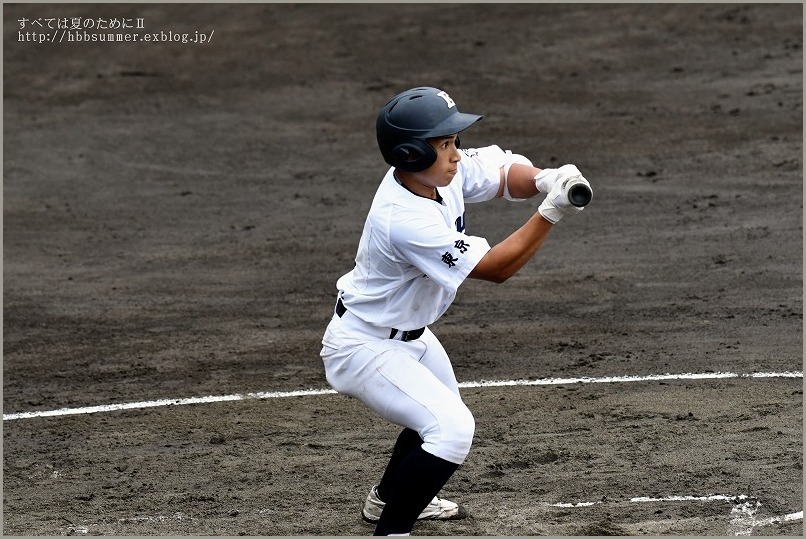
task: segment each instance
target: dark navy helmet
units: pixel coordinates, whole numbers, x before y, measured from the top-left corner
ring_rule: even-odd
[[[459,133],[481,119],[480,115],[460,113],[454,102],[446,92],[432,87],[416,87],[403,92],[391,99],[379,112],[376,123],[376,131],[378,144],[385,161],[390,165],[406,171],[417,172],[427,169],[436,161],[437,155],[435,150],[427,141],[428,139],[448,136]]]

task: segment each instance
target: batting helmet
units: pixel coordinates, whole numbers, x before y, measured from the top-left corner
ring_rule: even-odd
[[[461,113],[446,92],[432,87],[417,87],[403,92],[391,99],[379,112],[376,123],[376,131],[378,144],[385,161],[390,165],[411,172],[417,172],[427,169],[436,161],[437,155],[433,147],[428,143],[426,139],[448,136],[459,133],[481,119],[480,115]]]

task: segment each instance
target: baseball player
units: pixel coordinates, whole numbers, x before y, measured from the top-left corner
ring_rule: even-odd
[[[380,109],[376,123],[377,141],[384,160],[391,166],[380,183],[366,219],[352,271],[338,279],[336,309],[323,337],[321,354],[328,383],[338,392],[359,399],[385,420],[403,427],[381,479],[370,491],[363,506],[362,518],[376,523],[374,535],[409,535],[418,519],[455,519],[467,516],[462,506],[436,496],[469,453],[475,428],[474,416],[462,401],[450,359],[430,327],[450,307],[459,286],[467,277],[500,283],[512,276],[535,255],[555,223],[582,210],[568,201],[567,181],[591,187],[574,165],[542,170],[533,166],[529,159],[494,146],[461,150],[458,135],[483,117],[460,112],[448,93],[432,87],[417,87],[398,94]],[[547,194],[534,215],[516,231],[495,246],[466,231],[465,205],[502,197],[514,201],[531,198],[539,192]]]

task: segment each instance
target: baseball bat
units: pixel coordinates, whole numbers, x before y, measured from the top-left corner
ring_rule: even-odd
[[[568,200],[571,204],[577,207],[584,207],[592,200],[592,192],[589,186],[585,183],[574,178],[570,178],[565,185],[565,193]]]

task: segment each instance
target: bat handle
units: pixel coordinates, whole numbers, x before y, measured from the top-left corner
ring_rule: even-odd
[[[581,183],[573,183],[567,187],[567,198],[571,204],[577,207],[584,207],[592,200],[592,192],[588,185]]]

